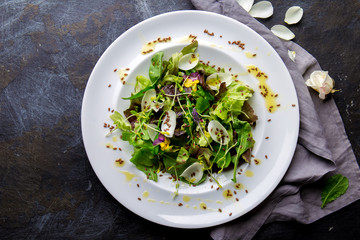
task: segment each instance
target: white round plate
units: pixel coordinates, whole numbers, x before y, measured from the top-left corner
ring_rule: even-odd
[[[84,94],[81,119],[84,144],[88,157],[95,172],[106,189],[125,207],[146,219],[163,225],[182,228],[199,228],[212,226],[227,222],[245,214],[258,205],[275,189],[287,170],[294,153],[299,129],[299,115],[297,97],[293,83],[286,67],[274,49],[260,36],[242,23],[221,15],[202,11],[179,11],[164,14],[148,19],[134,26],[116,39],[100,58],[91,74]],[[219,188],[214,182],[207,181],[196,187],[181,184],[178,195],[174,200],[175,183],[165,174],[156,182],[150,181],[130,162],[132,147],[120,139],[121,132],[117,131],[109,137],[105,135],[110,131],[103,124],[113,124],[109,117],[113,108],[121,113],[129,107],[129,101],[121,98],[128,97],[134,90],[135,77],[139,74],[147,76],[151,57],[157,51],[165,51],[164,59],[168,60],[172,53],[180,50],[189,43],[185,40],[191,34],[196,36],[199,43],[198,51],[202,60],[229,70],[241,80],[253,87],[255,93],[250,102],[259,118],[252,134],[256,142],[253,151],[253,158],[251,164],[244,164],[238,168],[237,182],[241,184],[237,189],[232,181],[232,170],[216,175],[223,188]],[[279,109],[273,113],[267,111],[264,100],[259,91],[257,79],[249,75],[246,70],[246,65],[255,65],[269,76],[267,82],[271,89],[278,94]],[[171,41],[157,44],[153,52],[143,55],[140,50],[148,42],[160,38],[171,37]],[[244,50],[228,42],[240,41],[246,45]],[[126,162],[123,166],[117,166],[114,161],[120,158]],[[224,197],[224,191],[232,191],[232,198]],[[127,82],[122,85],[121,76]],[[257,56],[249,59],[249,54]],[[255,159],[260,161],[255,165]]]

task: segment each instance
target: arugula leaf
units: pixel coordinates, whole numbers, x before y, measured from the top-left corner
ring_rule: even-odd
[[[181,51],[182,54],[185,55],[190,53],[194,53],[196,50],[198,46],[198,41],[193,41],[192,43],[184,47]]]
[[[130,97],[126,98],[122,98],[125,100],[130,100],[142,97],[145,93],[147,91],[156,87],[157,82],[160,80],[162,74],[163,68],[163,62],[162,60],[164,53],[160,51],[154,54],[151,60],[151,63],[149,69],[149,74],[150,80],[152,84],[151,85],[146,87]]]
[[[331,202],[335,200],[346,192],[348,188],[349,184],[349,183],[348,179],[340,174],[336,174],[329,178],[325,184],[325,186],[321,194],[322,199],[321,197],[322,203],[321,208],[325,208],[326,204]]]
[[[205,90],[199,85],[197,91],[192,92],[192,95],[195,97],[202,97],[209,101],[213,101],[215,100],[214,96],[209,93],[209,92]]]
[[[131,129],[131,125],[130,124],[119,112],[115,111],[111,116],[110,114],[110,117],[113,121],[115,125],[116,123],[117,128],[126,131],[124,130],[129,130]]]
[[[237,140],[237,146],[236,144],[237,149],[237,153],[236,157],[231,158],[234,165],[234,175],[232,180],[236,183],[236,176],[237,166],[239,161],[239,157],[249,149],[253,147],[255,142],[253,138],[252,137],[251,126],[248,122],[235,119],[233,123],[233,126],[234,130],[237,134],[238,139]],[[249,161],[245,158],[242,158],[246,161]]]
[[[215,161],[217,165],[220,170],[218,173],[222,172],[223,169],[228,167],[230,164],[232,159],[231,156],[230,152],[226,152],[225,150],[221,149],[218,154],[217,159],[216,157]],[[222,147],[221,145],[220,147]]]
[[[153,84],[153,85],[157,83],[157,82],[160,78],[162,73],[162,60],[164,53],[161,51],[154,54],[151,60],[151,63],[149,69],[149,74],[150,80]]]
[[[125,100],[130,100],[142,97],[145,93],[147,91],[150,89],[156,88],[155,87],[155,85],[150,85],[152,86],[149,86],[145,88],[139,92],[135,94],[130,97],[126,98],[122,98]]]

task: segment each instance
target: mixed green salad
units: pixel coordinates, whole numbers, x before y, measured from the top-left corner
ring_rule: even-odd
[[[122,130],[122,140],[127,141],[134,146],[134,152],[130,161],[151,180],[157,181],[159,176],[166,172],[172,175],[172,179],[176,182],[176,194],[179,187],[179,180],[195,186],[203,183],[208,176],[220,185],[213,176],[213,173],[220,173],[225,169],[233,169],[233,181],[236,182],[237,167],[243,162],[250,162],[251,151],[255,143],[251,131],[257,118],[247,100],[253,96],[253,90],[236,79],[223,69],[212,67],[200,60],[197,52],[198,42],[194,41],[179,52],[174,52],[169,60],[163,60],[164,53],[160,51],[153,55],[151,61],[149,69],[149,78],[141,75],[136,76],[135,91],[126,100],[130,100],[130,107],[124,111],[124,116],[117,111],[110,116],[117,128]]]

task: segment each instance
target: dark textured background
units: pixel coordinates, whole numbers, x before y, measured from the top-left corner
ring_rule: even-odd
[[[194,9],[189,0],[139,0],[131,1],[121,0],[77,1],[73,0],[59,1],[8,1],[0,0],[0,7],[0,213],[0,239],[112,239],[176,239],[183,238],[192,239],[194,235],[202,234],[200,239],[209,239],[209,229],[183,230],[165,227],[146,221],[130,212],[117,202],[104,188],[91,168],[82,143],[80,121],[81,102],[87,80],[97,60],[109,45],[121,34],[135,24],[154,15],[175,10]],[[328,70],[340,91],[335,93],[334,97],[344,122],[347,133],[359,163],[360,155],[360,116],[359,103],[360,93],[359,76],[360,50],[360,0],[313,0],[297,1],[271,0],[274,6],[274,15],[269,19],[260,21],[269,27],[282,23],[285,12],[290,6],[299,5],[304,9],[304,17],[299,24],[289,27],[296,35],[295,41],[316,57],[324,70]],[[272,223],[261,228],[255,239],[360,239],[360,200],[310,225],[304,225],[294,222]]]

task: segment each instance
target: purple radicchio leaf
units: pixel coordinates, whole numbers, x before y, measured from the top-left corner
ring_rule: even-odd
[[[158,145],[163,142],[165,141],[165,136],[163,134],[159,134],[158,138],[154,140],[153,145],[154,146]]]
[[[174,95],[175,93],[175,85],[173,84],[167,84],[169,85],[165,85],[163,88],[164,92],[169,95]]]
[[[198,113],[194,107],[192,111],[193,118],[196,123],[200,123],[200,118]]]

